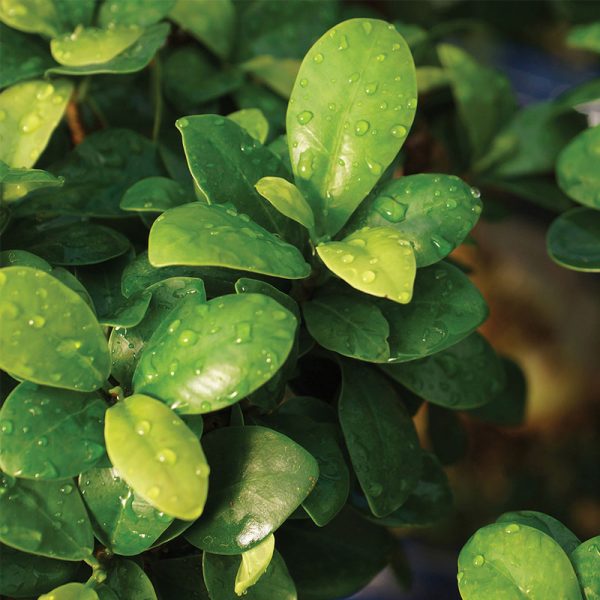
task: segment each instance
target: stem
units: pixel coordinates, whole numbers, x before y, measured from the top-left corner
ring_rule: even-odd
[[[154,118],[152,136],[153,141],[157,141],[160,131],[162,119],[163,104],[163,100],[161,86],[161,82],[162,70],[159,58],[156,56],[152,64],[152,89],[154,108]]]
[[[66,110],[66,119],[71,134],[71,138],[74,145],[80,144],[85,139],[85,131],[82,124],[79,112],[79,108],[75,100],[71,99],[68,104]]]

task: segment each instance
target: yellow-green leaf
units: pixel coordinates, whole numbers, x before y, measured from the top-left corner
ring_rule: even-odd
[[[244,594],[248,588],[254,585],[266,571],[273,557],[275,540],[272,533],[258,545],[241,554],[241,563],[238,569],[235,581],[235,593],[240,596]]]

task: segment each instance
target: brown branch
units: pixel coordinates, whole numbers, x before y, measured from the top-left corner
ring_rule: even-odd
[[[70,100],[66,109],[66,118],[69,129],[71,133],[71,138],[74,145],[80,144],[85,139],[85,131],[81,121],[78,104],[74,100]]]

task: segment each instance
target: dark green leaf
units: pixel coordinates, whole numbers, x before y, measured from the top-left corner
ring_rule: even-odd
[[[108,573],[106,584],[111,590],[115,592],[119,600],[158,600],[151,582],[140,566],[130,560],[121,559],[111,561],[111,567]]]
[[[52,267],[43,259],[29,252],[22,250],[5,250],[0,252],[0,267],[17,266],[25,266],[30,267],[48,272],[52,272]]]
[[[247,426],[218,429],[204,437],[203,441],[211,471],[211,492],[202,518],[184,535],[195,546],[208,552],[223,554],[238,554],[251,548],[277,529],[305,499],[316,483],[319,474],[317,462],[306,450],[282,434],[262,427]]]
[[[161,600],[210,600],[204,581],[202,570],[202,554],[196,554],[182,557],[161,559],[153,567],[153,579]]]
[[[418,482],[421,466],[421,453],[415,428],[405,408],[383,376],[376,371],[353,362],[342,362],[342,389],[340,395],[338,412],[340,422],[353,467],[373,514],[377,516],[387,516],[403,504]]]
[[[374,19],[353,19],[340,24],[318,40],[304,58],[291,97],[287,117],[287,132],[292,164],[298,185],[313,207],[319,233],[335,234],[370,191],[399,151],[412,123],[417,103],[415,68],[408,46],[392,25]]]
[[[430,403],[427,410],[427,434],[429,438],[432,449],[437,457],[443,465],[451,465],[464,458],[468,450],[469,442],[468,435],[462,420],[455,411],[446,409]]]
[[[16,200],[26,195],[30,192],[37,189],[52,187],[62,187],[64,183],[64,177],[56,177],[49,172],[37,169],[29,169],[9,168],[0,178],[0,196],[7,202]]]
[[[0,287],[2,294],[2,327],[0,331],[0,343],[3,349],[0,361],[0,367],[18,376],[39,384],[91,392],[100,387],[107,379],[110,368],[110,360],[106,341],[93,313],[77,294],[45,272],[27,267],[8,267],[0,270]]]
[[[127,190],[122,199],[119,207],[124,210],[142,212],[163,212],[171,208],[194,200],[193,196],[178,182],[164,177],[151,177],[140,180]]]

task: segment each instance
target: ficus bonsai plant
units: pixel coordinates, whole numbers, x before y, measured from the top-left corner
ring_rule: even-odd
[[[488,315],[486,302],[452,252],[465,241],[482,213],[481,187],[527,185],[557,157],[556,144],[536,160],[524,160],[527,150],[506,154],[507,128],[511,152],[528,141],[519,120],[538,128],[571,110],[573,97],[522,117],[504,80],[450,44],[437,45],[420,30],[370,17],[344,19],[336,2],[323,2],[313,15],[304,2],[144,0],[0,0],[2,59],[0,103],[1,268],[0,285],[2,400],[0,419],[1,594],[13,598],[112,600],[191,599],[330,600],[355,594],[389,563],[400,574],[404,560],[392,528],[429,526],[451,513],[452,492],[443,466],[460,457],[463,438],[459,413],[504,427],[521,423],[526,387],[520,367],[495,351],[477,330]],[[598,539],[581,543],[565,526],[538,512],[508,513],[470,539],[459,557],[458,584],[464,599],[516,597],[515,586],[497,578],[497,563],[506,568],[527,598],[598,598]],[[449,172],[411,172],[407,140],[423,94],[450,88],[468,140]],[[571,142],[560,137],[559,183],[574,199],[597,208],[597,173],[586,162],[584,184],[574,184],[582,144],[597,153],[597,128],[584,131]],[[485,78],[495,111],[467,90],[477,78]],[[412,417],[426,405],[428,445],[421,442]],[[586,270],[597,269],[597,260],[585,255]],[[592,92],[577,91],[577,103]]]

